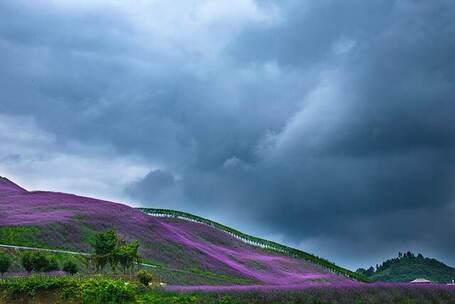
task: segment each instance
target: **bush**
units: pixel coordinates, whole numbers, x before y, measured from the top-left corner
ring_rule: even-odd
[[[32,254],[32,260],[33,270],[39,272],[46,271],[50,266],[50,265],[49,261],[46,256],[38,252]]]
[[[47,268],[44,269],[45,272],[59,270],[60,268],[57,259],[53,256],[47,256],[48,261],[48,265]]]
[[[133,301],[137,290],[136,285],[121,280],[117,280],[109,278],[98,278],[82,279],[77,277],[61,276],[34,276],[23,277],[0,280],[0,290],[4,290],[7,296],[11,296],[11,302],[15,303],[12,299],[18,296],[35,296],[38,292],[47,291],[56,291],[62,298],[63,302],[68,299],[70,303],[96,304],[119,303],[129,303]],[[3,298],[0,298],[0,302],[2,303]]]
[[[27,272],[35,271],[40,272],[47,272],[49,271],[58,270],[59,266],[57,260],[52,256],[48,256],[40,252],[36,252],[32,253],[26,252],[28,253],[23,254],[21,259],[21,263],[24,268]]]
[[[145,286],[148,286],[151,281],[152,283],[153,278],[154,278],[152,274],[149,272],[145,270],[142,269],[137,272],[137,277],[140,283],[141,283]]]
[[[24,269],[28,272],[29,272],[33,271],[34,267],[32,259],[32,257],[31,253],[27,252],[26,253],[22,255],[21,259],[21,263]]]
[[[0,272],[2,276],[8,271],[11,265],[11,260],[9,256],[5,254],[1,253],[0,254]]]
[[[108,279],[89,279],[82,281],[79,287],[80,293],[80,297],[83,303],[97,304],[112,303],[127,303],[135,298],[136,286],[130,283],[120,280]]]
[[[71,261],[66,261],[63,266],[62,270],[72,275],[76,274],[79,271],[78,266],[75,262]]]
[[[27,277],[23,277],[11,278],[4,280],[0,281],[0,288],[6,290],[12,295],[22,295],[26,294],[33,295],[39,290],[49,290],[72,286],[77,286],[77,282],[69,277],[50,277],[32,276]]]

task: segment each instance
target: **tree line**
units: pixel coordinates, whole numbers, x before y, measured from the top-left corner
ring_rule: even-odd
[[[26,252],[21,255],[20,259],[20,263],[24,270],[29,273],[34,272],[46,272],[62,270],[72,275],[79,271],[78,265],[74,261],[70,260],[65,260],[61,268],[57,260],[54,256],[40,252]],[[0,253],[0,273],[2,277],[9,271],[12,265],[12,260],[11,256],[5,253]]]
[[[359,273],[369,277],[388,268],[393,265],[407,260],[411,261],[412,260],[420,260],[433,261],[439,263],[438,261],[434,259],[426,258],[420,253],[416,255],[410,251],[404,252],[406,253],[399,252],[397,257],[389,259],[385,261],[380,264],[376,264],[375,268],[372,266],[367,269],[363,268],[360,268],[355,271]]]

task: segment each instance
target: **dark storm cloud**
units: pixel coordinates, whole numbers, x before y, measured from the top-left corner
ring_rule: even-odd
[[[286,14],[280,25],[269,29],[265,31],[261,28],[252,28],[244,32],[239,38],[238,44],[229,49],[242,60],[251,61],[263,61],[274,60],[283,65],[299,68],[310,68],[315,65],[331,58],[333,43],[343,36],[354,37],[364,40],[368,40],[371,34],[377,33],[389,21],[388,16],[394,7],[394,1],[379,1],[373,0],[368,2],[364,1],[282,1],[282,6]]]
[[[455,264],[450,232],[454,230],[454,165],[455,124],[452,117],[455,111],[455,5],[450,1],[354,1],[233,1],[221,9],[201,3],[168,10],[165,4],[150,8],[115,7],[101,1],[101,5],[54,6],[43,0],[41,10],[22,2],[4,1],[0,6],[1,113],[9,115],[33,115],[38,126],[55,135],[56,142],[74,141],[89,145],[107,145],[121,155],[137,155],[154,165],[143,179],[125,185],[125,192],[143,205],[182,209],[213,217],[266,236],[273,236],[353,267],[409,248],[437,255]]]
[[[125,191],[130,195],[134,197],[146,198],[147,202],[152,205],[158,205],[165,206],[168,208],[178,208],[184,199],[181,192],[181,186],[179,182],[173,174],[167,171],[159,170],[153,170],[146,175],[141,181],[140,183],[134,183],[128,186]]]

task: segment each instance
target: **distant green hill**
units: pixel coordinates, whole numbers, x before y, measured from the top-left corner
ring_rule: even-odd
[[[377,265],[376,268],[372,267],[368,269],[358,269],[357,272],[365,275],[373,280],[378,281],[401,282],[408,282],[418,278],[424,278],[433,282],[446,283],[450,282],[455,279],[455,269],[433,258],[424,257],[422,254],[414,255],[411,251],[403,254],[399,253],[398,257],[387,260],[380,265]]]

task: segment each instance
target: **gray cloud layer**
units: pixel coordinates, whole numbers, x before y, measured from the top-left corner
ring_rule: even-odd
[[[123,184],[125,194],[144,205],[183,209],[214,217],[248,230],[294,244],[349,266],[364,266],[399,250],[421,250],[455,264],[450,232],[455,230],[454,176],[455,112],[455,4],[451,1],[246,1],[219,1],[219,3],[196,1],[175,7],[165,2],[134,6],[106,1],[70,1],[64,5],[44,0],[33,6],[24,1],[1,1],[0,20],[0,112],[10,117],[30,116],[43,131],[54,136],[55,149],[68,154],[68,142],[84,145],[80,157],[101,156],[105,148],[97,152],[86,147],[108,147],[112,159],[128,157],[124,170],[140,167]],[[15,165],[10,156],[7,164]],[[147,168],[150,173],[140,175]]]

